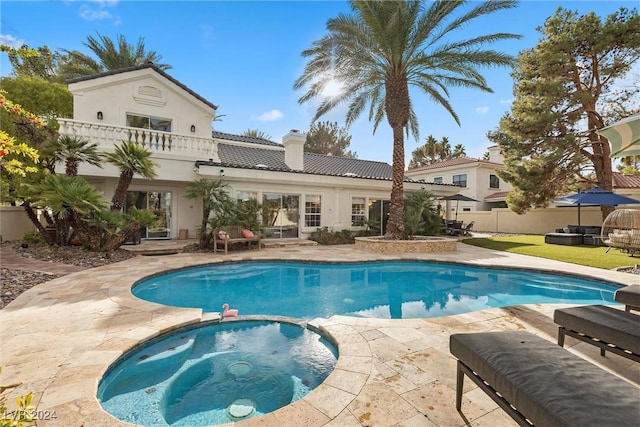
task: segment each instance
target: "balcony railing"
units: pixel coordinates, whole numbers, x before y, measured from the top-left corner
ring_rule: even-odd
[[[153,153],[161,153],[165,155],[196,160],[210,159],[214,161],[219,161],[217,143],[211,138],[202,138],[189,135],[158,131],[147,129],[102,124],[65,119],[57,119],[60,125],[59,134],[78,137],[99,144],[97,149],[112,152],[115,145],[119,145],[124,141],[136,143],[148,149]]]

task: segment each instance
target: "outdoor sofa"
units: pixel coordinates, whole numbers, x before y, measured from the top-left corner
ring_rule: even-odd
[[[525,331],[509,331],[456,334],[450,336],[450,351],[457,359],[456,410],[461,411],[464,376],[467,376],[521,426],[578,426],[582,427],[597,426],[637,426],[640,418],[640,406],[638,402],[640,388],[611,373],[604,370],[554,343]]]
[[[568,225],[566,226],[555,230],[555,232],[545,234],[545,243],[563,245],[590,245],[599,246],[603,244],[601,237],[601,226],[590,226]]]

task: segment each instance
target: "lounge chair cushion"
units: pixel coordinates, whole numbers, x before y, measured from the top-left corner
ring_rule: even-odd
[[[620,378],[600,368],[547,340],[524,331],[453,334],[450,339],[450,352],[496,390],[513,406],[536,426],[636,426],[640,415],[640,389]]]
[[[591,305],[558,309],[554,311],[554,322],[566,329],[578,332],[601,340],[640,355],[640,316],[610,307],[599,305]]]

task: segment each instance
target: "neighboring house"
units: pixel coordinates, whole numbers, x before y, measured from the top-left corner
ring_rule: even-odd
[[[281,144],[264,139],[229,134],[210,130],[216,106],[152,64],[147,64],[69,80],[69,89],[74,99],[74,119],[59,119],[61,135],[77,136],[98,144],[99,150],[110,152],[122,141],[134,141],[148,148],[157,166],[157,178],[151,181],[136,176],[129,189],[125,209],[133,207],[152,210],[158,217],[157,223],[144,231],[143,238],[154,239],[178,238],[181,230],[189,230],[193,237],[201,220],[202,201],[186,199],[185,195],[188,183],[200,178],[224,181],[230,188],[231,195],[238,200],[257,199],[269,212],[261,217],[267,238],[303,238],[320,227],[357,230],[362,228],[368,219],[386,224],[391,186],[391,165],[380,162],[304,153],[306,134],[293,130],[283,137]],[[83,164],[78,173],[102,191],[107,199],[112,198],[120,171],[106,163],[103,169]],[[420,182],[407,177],[404,183],[405,192],[423,188],[437,196],[454,195],[459,189],[453,185]]]
[[[640,200],[640,175],[625,175],[619,172],[613,172],[613,182],[612,186],[615,193],[627,196],[636,199]]]
[[[489,160],[483,160],[464,157],[454,158],[406,171],[406,176],[416,180],[422,180],[426,182],[445,184],[451,184],[460,186],[459,193],[479,201],[477,202],[469,202],[459,201],[458,206],[458,212],[488,211],[493,208],[506,207],[506,197],[512,187],[497,176],[496,171],[504,167],[504,162],[498,146],[490,146],[489,151]],[[449,210],[455,210],[456,203],[450,203]]]

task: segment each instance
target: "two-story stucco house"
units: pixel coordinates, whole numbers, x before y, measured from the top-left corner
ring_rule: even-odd
[[[216,106],[152,64],[138,66],[77,78],[68,82],[74,101],[74,119],[59,119],[60,134],[80,137],[96,143],[101,151],[110,152],[122,141],[134,141],[148,148],[156,165],[157,178],[150,180],[135,177],[130,187],[125,209],[134,206],[155,211],[159,219],[157,224],[147,229],[143,238],[178,238],[180,230],[188,230],[193,237],[201,220],[201,201],[186,199],[185,193],[189,183],[201,177],[213,180],[222,179],[228,186],[232,196],[239,200],[254,199],[273,207],[273,215],[262,219],[266,238],[303,238],[320,227],[357,230],[369,219],[379,219],[384,226],[388,210],[391,185],[391,167],[388,163],[304,153],[305,134],[294,129],[282,138],[282,144],[259,138],[253,138],[213,131],[211,126]],[[119,174],[115,167],[105,164],[103,169],[85,164],[80,166],[79,174],[102,191],[109,200],[113,195]],[[404,184],[405,191],[413,191],[423,188],[438,196],[455,194],[459,189],[452,185],[419,182],[407,177]]]
[[[506,197],[512,186],[497,177],[496,171],[504,167],[504,161],[498,146],[490,146],[489,151],[489,160],[483,160],[464,157],[454,158],[406,171],[406,176],[412,179],[428,182],[459,185],[459,193],[476,200],[478,202],[462,201],[458,202],[457,209],[463,212],[476,211],[488,211],[493,208],[506,207]],[[455,210],[457,205],[453,204],[453,206],[449,206],[449,210]]]

